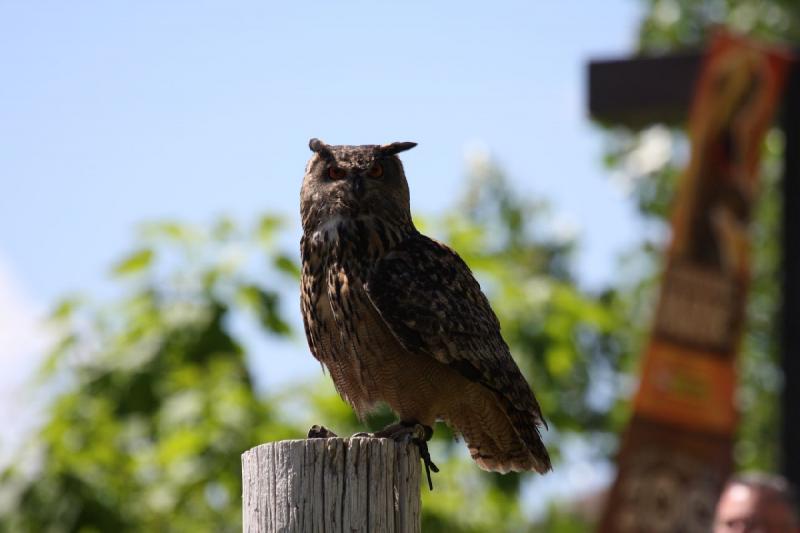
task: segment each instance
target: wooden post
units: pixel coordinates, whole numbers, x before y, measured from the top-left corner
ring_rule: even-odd
[[[242,455],[243,484],[243,529],[245,533],[290,532],[390,532],[403,533],[420,531],[420,458],[418,448],[412,444],[398,443],[389,439],[367,438],[331,438],[325,439],[290,440],[264,444],[251,449]]]
[[[800,459],[797,455],[800,444],[800,429],[797,423],[800,416],[800,330],[797,326],[800,309],[800,61],[795,60],[790,71],[781,123],[785,137],[782,194],[783,233],[782,238],[782,286],[780,291],[782,299],[781,326],[781,360],[784,381],[781,394],[782,420],[781,427],[782,455],[781,460],[783,473],[794,486],[800,486]],[[800,58],[800,48],[795,55]]]

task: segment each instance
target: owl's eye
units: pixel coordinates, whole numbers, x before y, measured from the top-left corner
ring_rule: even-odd
[[[330,166],[328,173],[330,178],[334,180],[338,180],[346,178],[346,171],[338,167]]]
[[[368,171],[368,173],[369,177],[373,178],[377,178],[382,176],[384,171],[383,166],[379,163],[375,163]]]

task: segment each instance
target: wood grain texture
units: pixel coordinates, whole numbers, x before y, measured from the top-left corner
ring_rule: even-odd
[[[242,454],[243,488],[243,531],[247,533],[287,532],[390,532],[403,533],[420,531],[420,459],[417,447],[387,439],[365,438],[333,438],[325,439],[291,440],[262,444]]]

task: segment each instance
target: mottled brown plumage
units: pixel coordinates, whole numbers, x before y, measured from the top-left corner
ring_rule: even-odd
[[[338,391],[361,416],[382,401],[389,405],[403,421],[431,426],[440,419],[462,434],[476,463],[483,469],[502,472],[535,470],[542,473],[550,469],[549,457],[537,429],[544,423],[537,403],[500,334],[499,322],[469,268],[453,250],[419,233],[411,221],[407,181],[397,153],[416,146],[412,143],[357,146],[329,146],[313,138],[309,145],[314,153],[307,166],[301,192],[302,238],[302,309],[306,333],[312,353],[329,370]]]

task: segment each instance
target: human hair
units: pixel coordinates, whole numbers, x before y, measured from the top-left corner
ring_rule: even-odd
[[[769,499],[775,499],[780,501],[788,506],[792,513],[795,523],[800,524],[800,515],[798,512],[798,498],[797,491],[784,477],[779,475],[760,472],[748,472],[732,476],[727,483],[726,488],[738,484],[759,492],[765,497]]]

